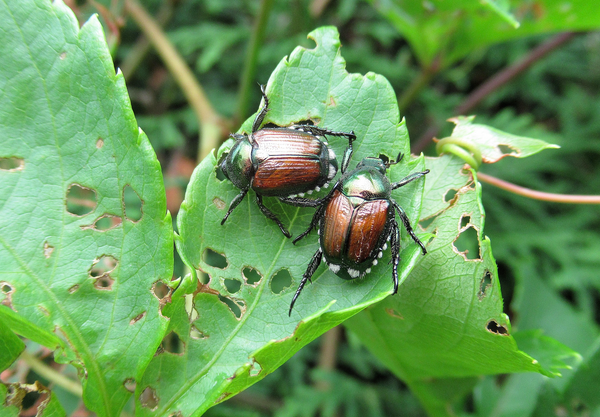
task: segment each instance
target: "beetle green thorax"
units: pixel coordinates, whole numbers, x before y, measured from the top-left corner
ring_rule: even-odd
[[[249,185],[253,175],[252,152],[253,147],[246,136],[242,138],[238,139],[231,149],[228,155],[221,162],[220,167],[226,177],[237,187],[241,189],[247,188]]]
[[[389,198],[391,194],[391,186],[389,181],[385,175],[385,166],[380,159],[370,158],[364,158],[354,171],[350,172],[343,182],[342,192],[349,197],[353,204],[360,204],[363,199],[384,198]],[[352,197],[359,197],[360,201],[356,200]]]

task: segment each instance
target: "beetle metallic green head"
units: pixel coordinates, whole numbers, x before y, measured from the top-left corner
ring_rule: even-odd
[[[223,154],[219,163],[219,166],[226,178],[230,180],[235,186],[241,189],[249,187],[254,172],[254,168],[252,162],[252,153],[253,147],[246,135],[240,135],[235,137],[237,140],[228,153]]]
[[[385,176],[386,172],[386,170],[388,167],[384,161],[382,159],[373,157],[366,157],[358,163],[356,169],[366,167],[374,168],[380,172],[381,174]]]

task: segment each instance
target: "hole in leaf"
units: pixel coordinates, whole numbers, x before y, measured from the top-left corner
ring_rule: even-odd
[[[285,289],[290,287],[292,283],[292,279],[291,275],[287,269],[282,269],[275,273],[272,277],[270,281],[270,287],[271,291],[275,294],[281,294]]]
[[[479,300],[482,300],[486,295],[488,288],[492,286],[492,276],[490,271],[486,270],[484,275],[482,279],[481,278],[479,293],[478,291],[478,296]]]
[[[15,171],[22,170],[24,167],[24,161],[22,158],[12,157],[0,157],[0,170],[7,171]]]
[[[54,250],[54,247],[49,245],[47,241],[45,242],[44,243],[44,248],[43,252],[46,259],[50,258],[51,255]]]
[[[420,227],[424,230],[425,230],[438,218],[440,214],[439,213],[437,214],[424,219],[421,219],[419,222]]]
[[[250,376],[254,377],[258,375],[259,375],[262,370],[262,368],[260,364],[258,362],[254,361],[253,361],[249,371]]]
[[[103,139],[99,137],[96,142],[96,145],[97,149],[101,149],[104,145],[104,141]]]
[[[390,160],[390,159],[387,155],[381,154],[379,154],[378,157],[380,159],[385,163],[383,164],[388,164]]]
[[[204,260],[208,265],[216,268],[223,269],[227,268],[228,264],[227,260],[225,256],[216,252],[209,248],[204,250],[204,257],[203,255]]]
[[[153,284],[152,289],[153,294],[160,300],[167,296],[170,292],[171,291],[170,287],[161,281],[158,281]]]
[[[72,184],[67,191],[66,200],[66,208],[69,213],[78,216],[82,216],[91,212],[96,208],[97,202],[97,198],[95,190],[75,184]]]
[[[224,279],[224,284],[228,292],[232,294],[236,293],[240,290],[241,286],[241,282],[239,280],[227,278],[228,279]]]
[[[224,201],[218,197],[216,197],[213,199],[213,203],[219,210],[223,210],[226,208],[226,204],[225,201]]]
[[[477,232],[473,226],[469,226],[468,228],[464,229],[454,241],[453,244],[454,250],[462,256],[467,260],[475,260],[480,259],[480,250],[478,236]]]
[[[220,168],[220,162],[215,169],[215,171],[216,179],[221,182],[222,181],[227,179],[223,172]],[[221,158],[222,159],[226,158],[227,154],[225,152]]]
[[[184,343],[176,332],[172,331],[161,341],[161,348],[165,351],[174,354],[179,355],[183,355],[185,346]]]
[[[471,218],[469,215],[464,215],[461,217],[460,228],[461,229],[462,229],[466,227],[470,222]]]
[[[141,199],[137,193],[130,185],[126,185],[123,190],[123,207],[126,218],[131,221],[136,222],[140,220],[143,213],[142,209],[143,203]]]
[[[0,304],[8,307],[12,309],[13,309],[12,302],[12,295],[15,291],[13,286],[12,285],[5,281],[0,281]]]
[[[242,311],[241,307],[244,307],[242,302],[240,307],[240,305],[231,299],[227,297],[223,297],[223,296],[219,294],[218,296],[219,300],[229,307],[229,308],[237,319],[240,319],[242,315]]]
[[[122,221],[121,217],[116,216],[108,214],[104,214],[96,219],[92,225],[82,225],[80,229],[90,229],[104,232],[114,228],[121,225]]]
[[[501,335],[508,335],[508,331],[506,327],[505,326],[501,326],[494,320],[490,320],[487,325],[486,327],[489,332]]]
[[[146,313],[145,311],[139,314],[130,321],[130,325],[132,325],[136,323],[140,320],[145,317]]]
[[[503,155],[515,154],[519,153],[512,148],[508,145],[502,144],[500,144],[497,146],[499,150]]]
[[[255,285],[260,282],[261,278],[262,280],[262,276],[256,269],[249,267],[245,267],[242,272],[243,276],[246,281],[247,284],[251,285]]]
[[[111,290],[114,280],[110,275],[114,270],[119,262],[112,256],[108,255],[103,255],[94,261],[91,268],[90,267],[89,276],[95,280],[94,285],[95,288],[101,290]]]
[[[59,56],[60,59],[63,60],[66,58],[67,54],[67,52],[62,52]]]
[[[192,324],[190,327],[190,338],[197,340],[202,339],[208,338],[209,336],[203,332],[199,330],[198,330],[196,326]]]
[[[134,378],[127,378],[123,383],[124,386],[126,390],[133,393],[134,391],[135,393],[136,382]]]
[[[447,203],[453,204],[456,201],[457,195],[458,190],[454,189],[449,189],[444,196],[444,201]]]
[[[156,410],[158,406],[159,399],[156,395],[156,391],[150,387],[146,387],[140,395],[140,402],[142,406],[151,410]]]
[[[68,292],[71,294],[75,293],[79,288],[80,287],[79,284],[76,284],[74,285],[68,289]]]
[[[13,288],[8,282],[2,281],[0,284],[1,291],[6,295],[12,294],[14,290]]]

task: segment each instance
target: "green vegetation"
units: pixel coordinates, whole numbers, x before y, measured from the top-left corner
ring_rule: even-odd
[[[103,416],[396,416],[600,416],[600,246],[598,212],[600,181],[600,35],[600,13],[588,0],[519,2],[299,1],[85,1],[9,0],[0,5],[0,54],[8,65],[0,66],[0,353],[0,415],[16,416],[30,408],[42,415],[72,415],[76,410]],[[344,282],[322,264],[288,316],[289,302],[318,244],[316,232],[294,245],[257,209],[252,191],[222,227],[220,221],[239,190],[217,172],[217,161],[233,144],[229,132],[249,132],[260,98],[258,83],[266,85],[271,107],[264,122],[284,126],[307,120],[332,130],[357,132],[351,169],[364,157],[409,155],[387,172],[393,182],[415,171],[431,170],[425,178],[392,192],[427,245],[427,256],[402,232],[399,293],[393,296],[389,250],[365,279]],[[315,210],[293,207],[267,197],[265,201],[295,236],[305,230]],[[341,159],[348,141],[332,136],[328,142]],[[502,178],[504,190],[491,185]]]

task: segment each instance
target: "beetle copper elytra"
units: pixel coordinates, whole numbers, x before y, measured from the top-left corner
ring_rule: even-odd
[[[292,236],[281,222],[263,203],[262,196],[285,197],[291,202],[299,196],[328,187],[330,182],[336,175],[338,168],[335,152],[328,145],[325,136],[347,137],[350,145],[356,138],[354,132],[338,132],[310,125],[292,125],[288,127],[270,127],[260,128],[268,111],[269,101],[265,91],[265,87],[261,86],[264,104],[254,120],[251,134],[231,134],[236,141],[229,153],[223,155],[219,166],[225,176],[241,191],[232,201],[228,210],[221,223],[223,225],[234,209],[238,206],[250,189],[255,191],[257,204],[262,213],[268,218],[276,222],[283,234],[288,238]]]
[[[400,259],[400,231],[396,218],[396,212],[410,236],[421,248],[424,256],[427,252],[425,246],[416,235],[405,212],[391,196],[391,191],[401,187],[427,174],[429,170],[414,173],[395,183],[391,183],[385,174],[390,165],[400,162],[402,154],[393,162],[385,162],[379,158],[364,158],[353,171],[345,173],[352,153],[351,143],[342,162],[342,177],[325,197],[319,200],[299,199],[292,201],[284,201],[294,205],[317,208],[308,229],[295,239],[295,243],[310,233],[312,229],[318,225],[319,239],[319,247],[310,262],[290,305],[289,315],[307,280],[311,279],[323,259],[328,265],[330,270],[342,278],[350,280],[365,276],[378,261],[387,247],[387,242],[390,241],[393,268],[392,275],[394,286],[393,294],[397,293],[399,283],[398,276],[398,267]]]

